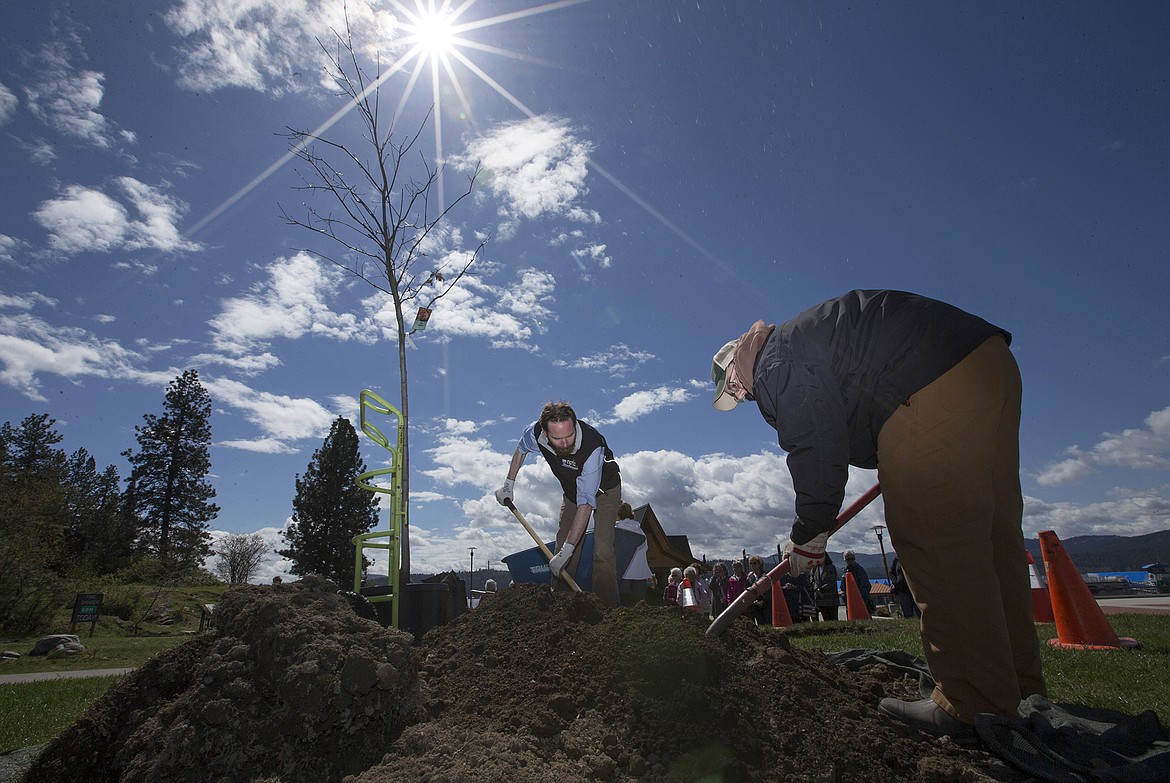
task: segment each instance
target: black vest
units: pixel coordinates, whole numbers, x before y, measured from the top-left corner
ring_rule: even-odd
[[[578,419],[577,423],[581,432],[581,441],[573,455],[563,458],[557,455],[550,445],[540,442],[541,430],[538,421],[534,426],[533,434],[537,439],[541,454],[548,463],[553,473],[562,485],[565,498],[572,503],[577,503],[577,493],[576,480],[582,474],[583,465],[578,459],[583,460],[591,455],[598,447],[602,448],[604,457],[600,485],[600,490],[610,490],[620,483],[619,467],[603,436],[591,426]]]

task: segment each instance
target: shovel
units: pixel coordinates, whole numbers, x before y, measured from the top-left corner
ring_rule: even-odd
[[[770,591],[774,582],[778,582],[780,578],[788,574],[790,565],[788,556],[784,558],[762,578],[746,589],[717,617],[713,620],[706,632],[709,635],[718,635],[749,607],[757,597],[763,597],[765,591]],[[880,485],[876,484],[858,498],[855,502],[841,512],[836,519],[836,526],[830,531],[830,535],[834,534],[862,510],[880,494]]]
[[[508,500],[505,505],[509,508],[536,543],[540,550],[549,561],[553,558],[553,554],[525,519],[516,508],[511,500]],[[581,588],[576,583],[566,569],[561,571],[561,578],[571,587],[573,591],[581,592]]]

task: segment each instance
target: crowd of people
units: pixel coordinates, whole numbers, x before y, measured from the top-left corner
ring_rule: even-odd
[[[756,554],[739,560],[714,562],[708,569],[696,562],[684,569],[676,567],[672,569],[660,594],[662,604],[691,608],[712,619],[718,616],[747,589],[761,579],[767,579],[767,569],[763,558]],[[846,572],[852,575],[868,611],[872,614],[877,608],[871,596],[872,584],[865,569],[857,561],[853,549],[843,552],[845,564],[840,576],[831,555],[826,553],[823,562],[813,569],[795,576],[785,575],[779,581],[792,622],[834,621],[839,619],[839,607],[844,604],[844,581]],[[920,616],[902,576],[900,594],[898,576],[901,572],[895,557],[891,593],[897,601],[897,610],[906,617]],[[755,599],[744,615],[759,625],[772,625],[772,592],[770,588]],[[649,587],[643,596],[651,603],[655,597]]]

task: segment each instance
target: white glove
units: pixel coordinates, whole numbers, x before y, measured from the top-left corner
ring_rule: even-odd
[[[573,544],[566,542],[549,562],[549,567],[554,577],[559,578],[565,566],[575,551],[575,547]]]
[[[828,532],[817,535],[805,544],[795,545],[790,538],[785,545],[783,550],[789,561],[789,575],[795,577],[805,573],[823,562],[825,549],[828,538]]]
[[[499,504],[506,505],[512,501],[514,496],[513,494],[515,482],[515,479],[506,479],[502,487],[495,492],[495,496]]]

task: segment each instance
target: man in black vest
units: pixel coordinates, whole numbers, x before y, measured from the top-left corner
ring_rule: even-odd
[[[618,465],[604,438],[595,428],[579,420],[567,401],[545,403],[537,422],[526,428],[514,452],[504,485],[496,492],[497,501],[505,505],[513,499],[515,479],[528,453],[539,453],[544,457],[564,490],[556,543],[558,550],[548,565],[558,585],[562,570],[575,575],[579,558],[575,551],[585,534],[591,513],[594,518],[592,590],[606,606],[613,608],[618,605],[618,587],[614,546],[615,526],[621,504],[621,483]]]

